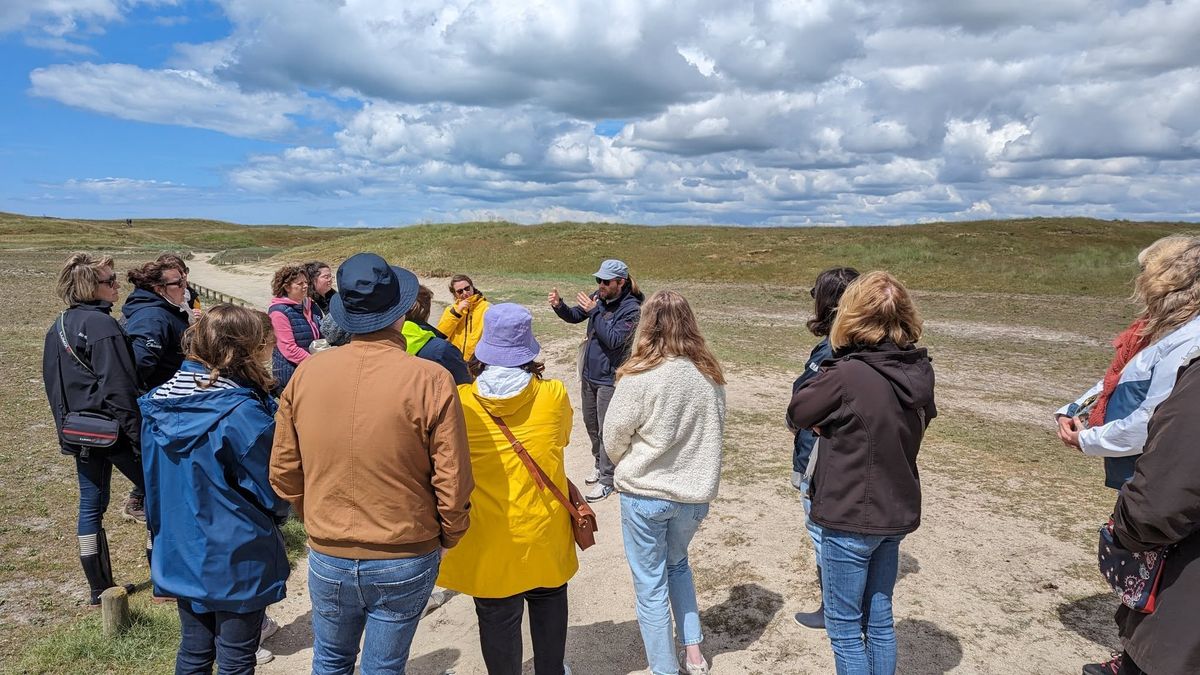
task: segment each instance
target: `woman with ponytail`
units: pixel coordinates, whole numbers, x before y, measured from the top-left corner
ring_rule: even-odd
[[[210,673],[215,660],[220,673],[253,673],[267,605],[283,600],[289,567],[278,527],[288,512],[287,503],[276,496],[268,481],[268,468],[275,427],[275,403],[268,393],[274,382],[266,364],[275,342],[269,318],[263,312],[222,303],[209,309],[184,335],[185,361],[173,377],[141,398],[143,465],[147,483],[146,510],[153,541],[152,578],[156,594],[177,597],[182,630],[175,674]]]

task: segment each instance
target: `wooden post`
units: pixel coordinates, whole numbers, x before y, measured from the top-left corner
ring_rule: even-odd
[[[103,591],[100,597],[101,601],[103,636],[114,637],[124,632],[131,625],[131,618],[128,601],[128,595],[126,589],[121,586],[114,586]]]

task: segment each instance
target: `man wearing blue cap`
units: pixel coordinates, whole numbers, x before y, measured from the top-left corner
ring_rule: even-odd
[[[473,484],[464,420],[452,375],[439,364],[408,354],[401,327],[418,294],[418,279],[406,269],[390,266],[378,255],[363,252],[348,259],[337,272],[339,293],[332,298],[330,310],[338,325],[353,335],[350,344],[317,354],[301,363],[280,398],[269,479],[276,492],[290,502],[307,530],[309,547],[309,588],[314,638],[313,673],[352,673],[364,632],[362,673],[403,673],[417,624],[433,588],[443,551],[456,545],[469,526],[469,499]]]
[[[613,465],[603,447],[602,431],[606,412],[614,390],[616,371],[628,356],[632,338],[638,322],[643,295],[630,275],[626,264],[619,260],[604,260],[594,277],[598,289],[590,294],[579,292],[576,297],[577,306],[566,306],[555,287],[548,295],[548,302],[558,316],[569,323],[578,323],[587,320],[587,339],[581,372],[582,409],[585,425],[591,441],[596,468],[584,482],[597,485],[585,498],[590,502],[602,501],[613,492]]]

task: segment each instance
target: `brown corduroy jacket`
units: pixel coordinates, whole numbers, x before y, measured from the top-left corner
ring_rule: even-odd
[[[357,559],[409,558],[456,545],[469,526],[469,497],[474,485],[462,411],[452,377],[441,365],[407,354],[402,333],[390,328],[354,338],[348,345],[322,352],[303,362],[280,397],[269,482],[289,502],[304,523],[311,548],[329,556]]]

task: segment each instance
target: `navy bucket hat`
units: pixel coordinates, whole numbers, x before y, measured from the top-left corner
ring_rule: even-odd
[[[346,260],[337,270],[338,293],[330,301],[330,311],[337,325],[351,334],[366,334],[389,327],[406,314],[416,300],[419,284],[417,277],[411,272],[401,267],[391,266],[379,255],[372,253],[359,253]]]

